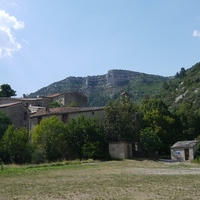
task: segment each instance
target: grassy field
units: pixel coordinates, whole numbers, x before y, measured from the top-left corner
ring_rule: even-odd
[[[175,164],[156,162],[144,160],[125,160],[121,161],[97,162],[83,163],[61,164],[34,166],[5,166],[3,170],[0,171],[0,200],[19,199],[19,200],[28,199],[37,199],[41,200],[46,199],[88,199],[86,200],[95,199],[115,199],[160,200],[164,199],[169,200],[200,200],[200,166],[196,164],[184,163],[186,164]]]

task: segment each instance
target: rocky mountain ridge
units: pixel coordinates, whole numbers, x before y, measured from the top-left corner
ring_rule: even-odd
[[[152,89],[156,88],[154,93],[159,93],[162,83],[170,78],[168,77],[164,77],[157,75],[151,75],[143,73],[126,70],[118,70],[114,69],[108,71],[107,74],[102,75],[82,77],[78,77],[70,76],[63,80],[53,83],[46,87],[44,87],[39,90],[35,92],[30,94],[29,97],[45,96],[56,93],[60,93],[72,91],[77,91],[82,93],[88,96],[88,106],[100,106],[104,105],[109,100],[115,99],[119,96],[121,92],[125,91],[129,92],[132,98],[136,101],[146,94],[148,95],[152,94]]]

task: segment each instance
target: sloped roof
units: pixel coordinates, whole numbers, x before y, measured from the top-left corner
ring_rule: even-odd
[[[55,93],[57,94],[53,94],[46,96],[51,98],[56,97],[62,95],[61,93]]]
[[[40,116],[49,115],[53,115],[67,113],[65,114],[70,113],[76,113],[92,111],[104,110],[104,107],[59,107],[57,108],[47,108],[40,110],[36,113],[32,114],[30,117],[32,118]]]
[[[73,94],[85,97],[86,99],[87,97],[87,96],[81,93],[77,92],[67,92],[63,93],[57,93],[48,95],[47,97],[53,98],[56,97],[66,94]]]
[[[14,106],[18,105],[22,105],[20,106],[24,107],[24,109],[25,109],[29,112],[30,112],[24,105],[22,102],[11,102],[13,103],[0,104],[0,108],[5,108]]]
[[[22,103],[20,102],[11,102],[13,103],[0,104],[0,108],[3,108],[15,105],[20,104]]]
[[[193,140],[189,141],[179,141],[174,144],[171,148],[173,149],[174,148],[191,148],[195,146],[199,141],[197,140]]]
[[[82,93],[78,92],[67,92],[63,94],[73,94],[81,96],[85,98],[87,98],[87,96]]]
[[[16,102],[21,101],[27,101],[40,100],[42,99],[42,97],[36,98],[16,98],[4,97],[0,97],[0,100],[11,100]]]

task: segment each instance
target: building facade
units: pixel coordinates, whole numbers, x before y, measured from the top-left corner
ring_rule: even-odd
[[[14,98],[4,97],[0,97],[0,105],[4,104],[13,103],[20,102],[24,104],[24,106],[28,108],[30,106],[36,106],[47,107],[52,100],[51,98],[47,97],[30,98]]]
[[[40,123],[41,120],[48,118],[52,116],[56,116],[62,121],[66,124],[68,120],[72,119],[76,119],[78,116],[83,115],[84,117],[88,117],[93,118],[99,121],[99,122],[103,122],[104,112],[104,108],[102,107],[60,107],[58,108],[46,108],[38,111],[37,113],[33,114],[30,115],[30,123],[29,130],[32,130],[36,125]]]
[[[175,161],[185,161],[194,159],[196,155],[196,153],[198,146],[199,141],[197,140],[192,140],[190,141],[179,141],[174,144],[171,148],[171,159]]]
[[[16,128],[19,128],[24,127],[28,129],[29,127],[29,121],[30,111],[26,108],[22,102],[16,102],[14,103],[1,104],[0,107],[0,111],[5,113],[11,120],[12,124],[14,124]]]
[[[42,107],[48,107],[51,102],[56,101],[62,104],[62,106],[68,106],[73,103],[74,103],[78,106],[76,107],[86,107],[87,105],[87,97],[84,95],[80,93],[76,92],[66,92],[68,93],[56,94],[55,94],[47,96],[43,96],[35,98],[16,98],[4,97],[0,97],[0,105],[3,104],[13,103],[17,102],[21,102],[27,107],[31,106]]]
[[[119,142],[110,142],[109,145],[109,154],[112,156],[110,157],[121,159],[129,159],[133,158],[133,153],[132,144],[128,142],[121,141]]]
[[[48,96],[51,97],[52,101],[55,101],[59,103],[63,106],[69,106],[73,103],[75,103],[77,107],[86,107],[87,105],[87,97],[84,95],[80,93],[76,92],[69,92],[65,93],[52,95]]]

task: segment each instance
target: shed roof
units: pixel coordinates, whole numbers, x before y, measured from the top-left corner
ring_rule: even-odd
[[[67,113],[65,114],[70,113],[84,112],[93,111],[104,110],[104,108],[102,107],[59,107],[57,108],[47,108],[40,110],[36,113],[31,115],[30,117],[32,118],[45,115],[53,115]]]
[[[193,140],[189,141],[179,141],[174,144],[171,148],[173,149],[178,148],[191,148],[195,146],[199,141],[197,140]]]

